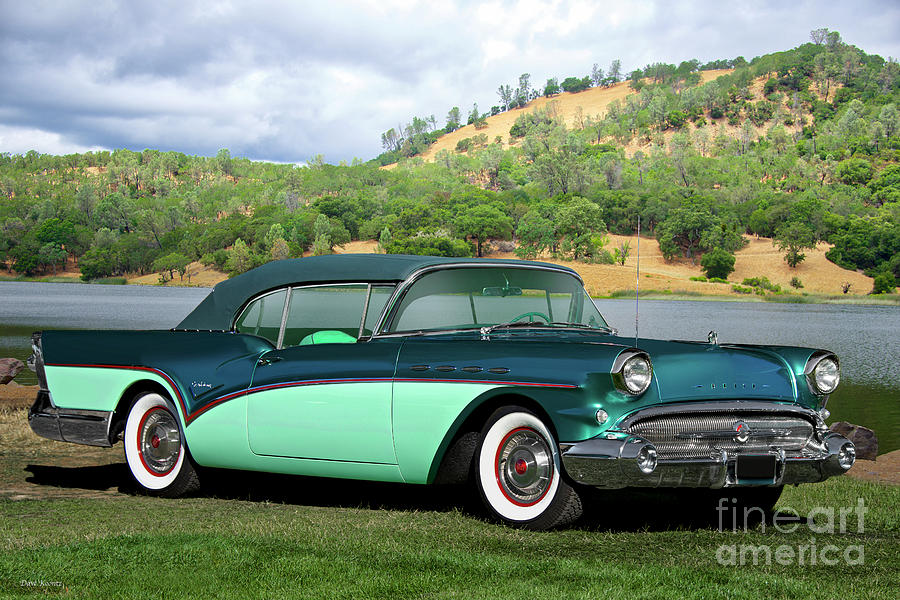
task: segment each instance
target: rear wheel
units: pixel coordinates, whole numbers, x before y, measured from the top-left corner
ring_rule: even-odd
[[[149,494],[170,497],[180,496],[199,489],[199,482],[195,466],[185,445],[177,414],[167,399],[157,393],[146,393],[136,397],[130,408],[126,422],[124,438],[126,460],[133,478],[141,490]]]
[[[569,524],[580,517],[583,511],[580,496],[562,477],[558,447],[549,429],[538,417],[526,409],[512,406],[495,411],[482,430],[473,465],[473,477],[483,504],[492,517],[511,525],[540,530]]]

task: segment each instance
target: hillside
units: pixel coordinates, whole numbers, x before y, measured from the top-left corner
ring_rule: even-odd
[[[401,136],[382,134],[388,151],[367,163],[330,165],[319,155],[303,166],[254,162],[222,150],[214,157],[190,156],[177,152],[114,150],[62,156],[0,154],[0,261],[12,273],[47,277],[76,262],[83,280],[136,274],[144,283],[191,274],[191,283],[211,283],[223,273],[238,274],[270,260],[371,246],[374,238],[390,252],[473,257],[491,245],[524,257],[557,256],[585,272],[595,294],[632,288],[631,277],[616,279],[626,268],[612,266],[617,243],[641,230],[646,279],[651,288],[732,294],[731,286],[690,282],[710,260],[732,283],[763,276],[784,288],[796,277],[809,293],[838,294],[840,284],[850,283],[850,294],[895,293],[900,267],[900,65],[847,44],[833,31],[824,41],[754,58],[713,61],[732,70],[702,71],[698,62],[654,63],[629,74],[629,82],[591,87],[592,78],[566,78],[566,89],[589,88],[538,99],[525,83],[512,111],[471,112],[472,125],[460,128],[459,109],[450,109],[447,126],[438,130],[434,118],[415,118]],[[377,168],[392,157],[424,152],[389,169]]]
[[[479,134],[486,134],[489,141],[500,135],[504,149],[509,147],[509,131],[521,113],[544,109],[548,104],[553,103],[568,128],[580,127],[578,115],[580,109],[582,119],[601,116],[606,112],[607,105],[614,100],[624,101],[626,97],[635,93],[626,80],[607,87],[594,87],[578,93],[563,92],[550,98],[541,97],[532,101],[524,107],[511,110],[486,118],[487,128],[477,130],[474,125],[467,125],[457,130],[442,136],[424,153],[420,155],[424,160],[433,161],[437,153],[444,149],[455,153],[458,141]],[[711,81],[724,74],[731,73],[732,69],[701,71],[700,75],[703,83]]]

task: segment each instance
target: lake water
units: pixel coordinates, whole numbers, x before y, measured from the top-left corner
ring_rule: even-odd
[[[829,422],[844,420],[874,428],[879,438],[879,453],[900,449],[900,308],[893,306],[828,305],[697,301],[640,301],[640,336],[667,339],[706,340],[709,330],[717,330],[720,343],[746,343],[793,345],[827,349],[835,352],[841,360],[842,382],[827,404],[832,416]],[[30,354],[29,340],[32,331],[51,328],[92,329],[168,329],[180,322],[210,291],[205,288],[177,288],[12,282],[0,282],[0,357],[12,356],[24,361]],[[597,304],[607,321],[624,335],[633,335],[635,323],[635,304],[633,300],[597,300]],[[15,380],[24,385],[36,384],[33,373],[26,370]]]

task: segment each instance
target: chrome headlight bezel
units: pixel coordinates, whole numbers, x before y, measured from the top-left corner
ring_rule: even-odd
[[[837,357],[834,353],[826,351],[817,351],[808,360],[804,370],[804,374],[810,392],[814,395],[827,398],[827,396],[834,392],[840,382],[840,363]],[[822,381],[825,377],[824,372],[827,369],[833,369],[834,373],[833,377],[834,381],[830,386]]]
[[[614,362],[611,371],[611,377],[614,385],[618,391],[632,397],[640,396],[649,388],[653,378],[653,369],[650,357],[646,352],[636,349],[629,349],[620,353]]]

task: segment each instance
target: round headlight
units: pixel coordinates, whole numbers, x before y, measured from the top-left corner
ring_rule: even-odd
[[[650,384],[652,373],[652,368],[648,359],[641,355],[635,355],[627,360],[624,364],[622,372],[624,382],[629,392],[633,394],[639,394],[644,392]]]
[[[840,381],[840,371],[837,362],[833,358],[827,357],[819,361],[813,370],[813,378],[815,386],[822,394],[829,394],[835,390]]]

